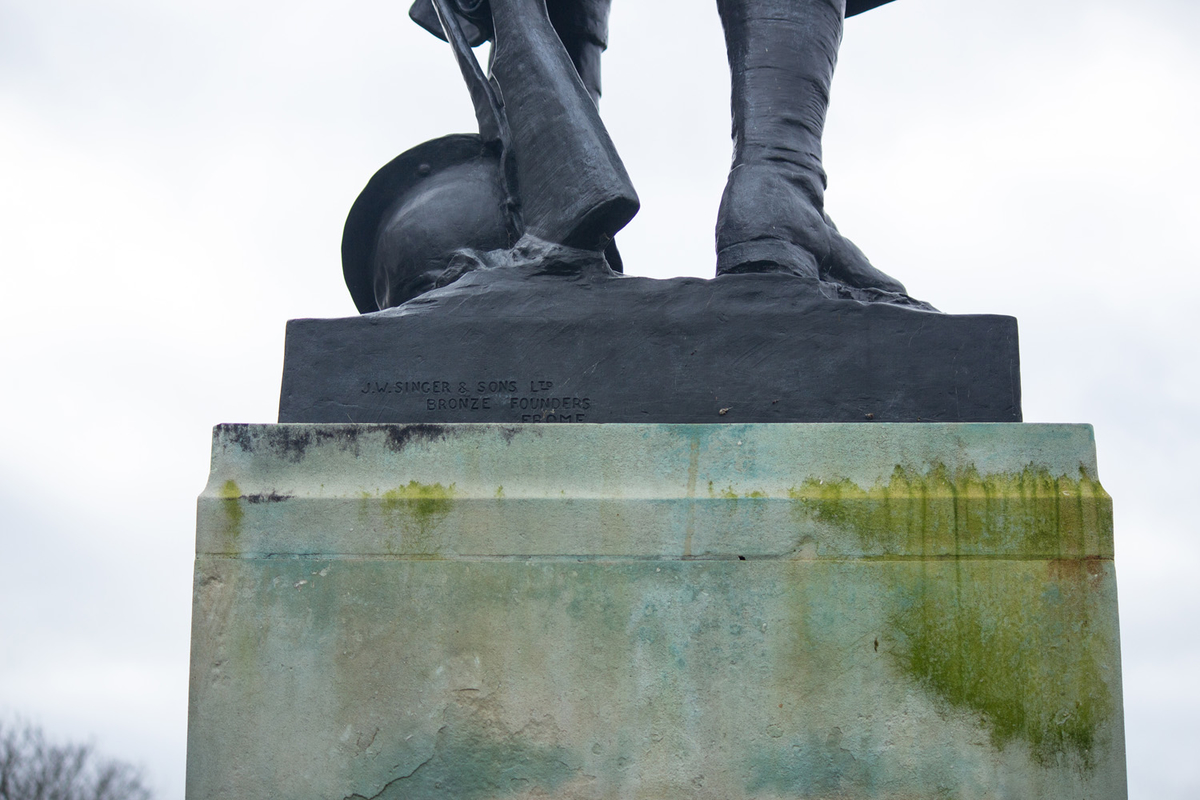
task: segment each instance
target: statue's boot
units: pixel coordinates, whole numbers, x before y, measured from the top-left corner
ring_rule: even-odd
[[[822,164],[822,135],[844,19],[845,0],[718,0],[731,68],[734,153],[733,165],[720,207],[717,226],[718,274],[749,272],[781,272],[840,282],[850,286],[904,293],[903,285],[874,268],[853,243],[841,236],[824,211],[825,173]]]
[[[490,0],[496,41],[490,69],[501,93],[510,131],[524,231],[547,241],[588,249],[604,250],[614,234],[629,222],[639,209],[638,197],[599,116],[597,106],[549,19],[545,0]]]

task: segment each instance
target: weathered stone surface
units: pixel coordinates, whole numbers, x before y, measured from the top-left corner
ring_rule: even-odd
[[[877,798],[1124,798],[1124,746],[1110,499],[1098,482],[1091,428],[1084,425],[221,426],[215,431],[212,477],[200,500],[189,731],[188,798]]]
[[[546,422],[627,423],[798,422],[1020,422],[1022,418],[1017,322],[1011,316],[942,314],[882,303],[867,304],[822,294],[818,282],[787,275],[754,274],[656,280],[587,272],[569,277],[499,269],[474,273],[395,309],[347,319],[289,321],[278,421],[285,423],[523,423]]]

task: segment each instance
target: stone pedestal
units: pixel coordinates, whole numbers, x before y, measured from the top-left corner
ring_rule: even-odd
[[[1091,428],[1071,425],[960,424],[587,425],[221,426],[215,430],[211,479],[199,501],[187,780],[188,799],[499,798],[1124,798],[1126,794],[1120,665],[1110,499],[1098,482]]]

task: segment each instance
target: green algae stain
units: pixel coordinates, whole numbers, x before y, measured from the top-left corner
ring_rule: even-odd
[[[1103,570],[1101,562],[1073,561],[997,565],[996,561],[936,565],[897,591],[898,601],[888,621],[897,639],[895,654],[903,671],[951,706],[980,714],[997,749],[1017,739],[1025,740],[1036,762],[1049,767],[1066,757],[1087,768],[1094,767],[1097,742],[1116,708],[1105,665],[1118,661],[1117,642],[1093,622],[1093,606]]]
[[[235,480],[226,480],[219,491],[223,510],[226,516],[226,534],[235,539],[240,536],[244,512],[240,503],[242,492]]]
[[[865,489],[850,481],[809,480],[789,491],[798,528],[810,532],[813,524],[852,535],[862,557],[914,559],[887,572],[898,576],[889,590],[891,652],[904,673],[950,706],[978,714],[990,732],[995,748],[1023,739],[1037,763],[1046,765],[1066,760],[1091,768],[1099,739],[1116,710],[1108,665],[1119,663],[1114,622],[1102,614],[1113,604],[1103,593],[1111,581],[1112,534],[1111,498],[1091,475],[1057,476],[1033,466],[1014,473],[983,475],[973,469],[954,472],[941,465],[922,473],[897,466],[887,481]]]
[[[1112,556],[1111,499],[1099,482],[1081,471],[1080,477],[1054,476],[1032,465],[1019,472],[981,475],[974,468],[953,472],[940,464],[925,473],[896,466],[888,481],[865,489],[848,480],[834,481],[810,479],[788,491],[798,523],[814,522],[855,533],[865,556],[944,556],[1065,557]]]
[[[398,520],[407,535],[406,550],[411,553],[432,554],[438,550],[438,544],[434,536],[435,531],[452,510],[454,503],[455,488],[453,484],[447,487],[439,483],[424,484],[411,480],[408,484],[384,492],[380,498],[380,506],[385,519],[391,521]]]
[[[708,487],[709,498],[718,499],[732,500],[736,501],[742,499],[769,499],[769,495],[763,491],[755,490],[743,494],[739,494],[731,484],[724,489],[716,490],[712,481],[710,481]]]
[[[446,487],[439,483],[433,484],[423,484],[411,480],[408,485],[403,485],[382,494],[382,506],[386,514],[401,512],[423,521],[439,520],[448,514],[452,505],[454,486]]]

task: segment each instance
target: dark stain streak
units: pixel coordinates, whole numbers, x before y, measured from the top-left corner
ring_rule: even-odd
[[[303,459],[308,448],[313,442],[312,430],[306,429],[298,429],[287,426],[273,426],[263,429],[263,437],[268,447],[282,457],[296,464]]]
[[[239,446],[243,452],[251,452],[253,448],[253,440],[250,434],[248,424],[220,424],[214,427],[214,440],[223,439]]]
[[[323,427],[316,429],[316,436],[321,443],[330,442],[335,443],[341,450],[353,450],[357,455],[358,449],[358,442],[362,429],[360,425],[340,425],[332,427]]]
[[[388,447],[393,451],[398,453],[403,451],[410,443],[432,443],[446,438],[453,431],[450,426],[438,424],[411,424],[409,425],[389,425],[385,426]]]
[[[268,494],[260,494],[247,495],[241,498],[252,504],[269,503],[275,503],[282,502],[293,499],[294,495],[280,495],[273,491]]]
[[[221,424],[214,427],[214,441],[237,446],[245,453],[270,452],[292,463],[298,463],[304,459],[310,447],[332,444],[343,450],[358,454],[363,436],[378,430],[385,434],[387,447],[395,452],[401,452],[412,442],[429,443],[443,439],[453,432],[452,427],[440,424],[380,425],[345,424],[314,426],[287,425],[265,426],[242,424]],[[272,495],[270,502],[276,501]]]

